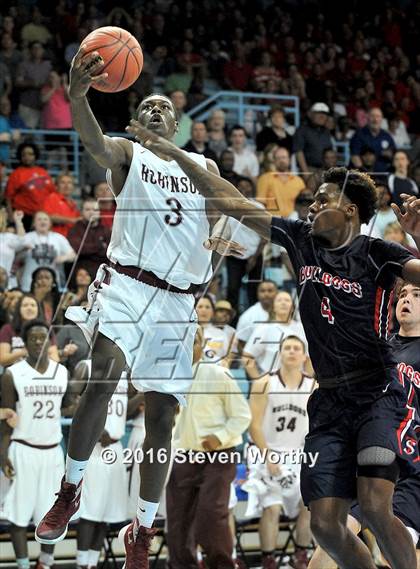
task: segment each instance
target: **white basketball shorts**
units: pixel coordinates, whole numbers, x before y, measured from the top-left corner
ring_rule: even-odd
[[[60,445],[50,449],[38,449],[12,441],[9,448],[8,455],[16,473],[5,499],[4,506],[4,518],[14,524],[21,527],[27,527],[32,520],[37,525],[55,501],[54,489],[58,487],[64,474],[64,455]]]
[[[66,312],[66,317],[79,325],[91,346],[96,329],[116,343],[125,355],[127,365],[131,368],[131,382],[140,391],[154,391],[173,395],[185,406],[185,395],[189,390],[192,379],[192,358],[194,337],[197,327],[197,317],[194,308],[194,295],[170,292],[140,282],[105,265],[100,266],[94,282],[90,285],[88,294],[89,302],[87,309],[79,307],[69,307]],[[104,281],[107,270],[111,276],[108,285]]]

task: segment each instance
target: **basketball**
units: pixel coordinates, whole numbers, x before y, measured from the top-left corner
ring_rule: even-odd
[[[118,92],[126,89],[136,81],[142,71],[143,63],[143,54],[142,49],[135,37],[125,30],[118,27],[107,26],[96,29],[92,32],[82,41],[81,45],[85,46],[85,55],[95,51],[99,53],[103,59],[105,64],[98,74],[109,73],[107,78],[92,84],[92,87],[103,92]]]

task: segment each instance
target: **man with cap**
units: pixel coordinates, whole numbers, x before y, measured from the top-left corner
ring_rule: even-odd
[[[297,129],[294,138],[293,145],[301,175],[305,176],[318,169],[322,168],[323,162],[323,154],[325,150],[331,148],[333,145],[330,133],[326,126],[327,119],[330,112],[329,108],[325,103],[317,102],[311,106],[309,113],[309,118],[308,122]]]

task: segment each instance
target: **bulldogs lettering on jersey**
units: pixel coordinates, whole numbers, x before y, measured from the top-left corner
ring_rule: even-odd
[[[416,393],[416,397],[413,399],[416,405],[417,413],[416,421],[420,422],[420,337],[406,337],[395,334],[390,340],[390,344],[394,350],[394,354],[398,362],[398,368],[400,376],[400,381],[405,385],[407,377],[411,383]]]
[[[41,374],[25,361],[21,361],[9,367],[8,370],[12,375],[18,398],[16,411],[18,415],[18,426],[13,430],[12,439],[23,440],[31,444],[44,446],[57,444],[62,440],[61,419],[61,412],[62,400],[66,392],[68,380],[68,371],[64,366],[51,360],[45,373]]]
[[[348,244],[336,249],[329,249],[312,235],[312,224],[298,220],[294,221],[273,217],[271,241],[286,248],[298,279],[300,314],[307,338],[311,360],[316,372],[316,377],[321,386],[333,387],[343,382],[356,384],[360,381],[384,382],[384,368],[396,366],[396,361],[391,348],[387,342],[393,289],[397,277],[401,276],[402,265],[412,257],[410,252],[397,244],[360,235]]]
[[[299,386],[294,390],[290,389],[283,381],[277,371],[269,375],[268,386],[268,401],[264,416],[262,426],[264,435],[269,449],[280,451],[303,448],[305,437],[309,429],[309,422],[307,412],[307,402],[314,388],[315,382],[313,378],[303,376]]]
[[[112,235],[107,254],[110,259],[124,265],[133,265],[151,271],[174,286],[184,289],[189,287],[191,283],[200,284],[208,281],[212,275],[211,252],[204,248],[203,244],[209,237],[209,224],[206,214],[206,204],[204,198],[175,161],[164,161],[138,143],[133,143],[133,158],[123,189],[116,198],[117,206],[113,223]],[[189,153],[189,157],[206,169],[206,159],[202,155]],[[106,176],[112,189],[110,170]]]

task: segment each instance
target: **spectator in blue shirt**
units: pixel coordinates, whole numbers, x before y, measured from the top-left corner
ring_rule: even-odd
[[[362,168],[362,161],[360,155],[362,148],[367,147],[371,148],[375,151],[376,161],[375,166],[376,172],[388,172],[396,147],[393,139],[389,133],[380,127],[384,118],[381,109],[377,108],[371,108],[368,114],[368,124],[364,127],[356,131],[350,142],[351,159],[355,168]]]

